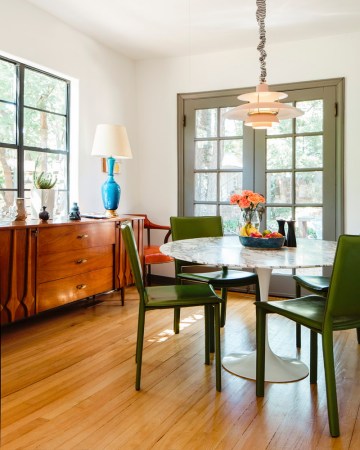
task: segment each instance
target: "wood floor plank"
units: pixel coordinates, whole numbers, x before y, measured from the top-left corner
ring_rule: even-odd
[[[215,364],[204,365],[204,333],[203,310],[198,308],[183,309],[181,313],[182,329],[180,335],[174,335],[172,329],[173,311],[149,311],[146,318],[141,392],[135,391],[135,353],[138,301],[136,290],[129,288],[125,306],[121,307],[116,293],[104,296],[94,304],[80,303],[4,329],[2,335],[2,387],[1,446],[2,450],[29,449],[55,450],[152,449],[160,450],[301,449],[358,449],[360,445],[360,349],[353,330],[337,333],[335,339],[336,372],[340,415],[341,437],[334,439],[329,436],[323,367],[319,342],[319,373],[317,386],[309,386],[309,378],[293,383],[266,383],[265,397],[261,399],[255,397],[255,382],[234,376],[222,369],[223,391],[217,394],[215,387]],[[229,293],[227,326],[221,331],[222,354],[255,349],[255,313],[252,295]],[[296,350],[294,323],[273,315],[268,322],[271,347],[279,354],[300,358],[309,364],[309,334],[303,330],[303,346],[300,352]]]

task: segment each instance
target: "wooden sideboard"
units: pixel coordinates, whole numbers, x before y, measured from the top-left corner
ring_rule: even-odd
[[[46,223],[39,223],[39,221],[13,222],[9,225],[0,225],[0,306],[1,324],[10,323],[65,304],[111,290],[119,290],[122,304],[124,304],[124,288],[134,282],[126,254],[120,228],[123,221],[131,220],[141,260],[143,260],[143,218],[135,216],[123,216],[118,218],[101,220],[91,219],[83,219],[79,221],[50,221]]]

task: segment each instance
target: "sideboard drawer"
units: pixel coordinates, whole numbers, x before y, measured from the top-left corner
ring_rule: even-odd
[[[96,247],[54,254],[54,253],[42,254],[38,261],[37,283],[42,283],[80,274],[107,267],[112,267],[114,258],[113,253],[113,245]]]
[[[38,247],[39,255],[63,252],[82,249],[91,247],[111,245],[115,244],[115,222],[107,222],[109,223],[87,224],[80,224],[64,226],[57,226],[39,229]]]
[[[113,276],[113,267],[109,267],[78,275],[44,283],[38,284],[37,297],[37,312],[43,311],[94,295],[114,289]]]

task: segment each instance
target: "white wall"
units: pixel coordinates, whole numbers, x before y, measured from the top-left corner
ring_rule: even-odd
[[[145,60],[137,63],[137,119],[138,127],[141,132],[138,142],[138,149],[141,153],[140,170],[142,184],[147,186],[142,195],[141,207],[163,222],[170,216],[177,213],[177,126],[176,93],[226,89],[253,86],[257,83],[259,74],[258,53],[255,48],[230,52],[161,60]],[[268,83],[272,84],[342,77],[346,78],[345,155],[345,209],[346,233],[360,233],[360,207],[358,196],[360,189],[360,156],[358,130],[360,95],[359,81],[360,63],[359,58],[354,54],[354,50],[360,43],[360,33],[268,46]]]
[[[113,123],[124,124],[127,128],[135,159],[122,162],[121,174],[116,176],[122,188],[120,211],[126,212],[132,209],[131,205],[136,202],[138,186],[136,182],[137,164],[137,150],[135,120],[135,67],[133,61],[116,53],[69,27],[62,22],[23,0],[0,0],[1,19],[0,36],[0,54],[5,52],[17,58],[21,58],[44,68],[57,71],[64,75],[78,80],[79,92],[79,129],[72,127],[72,147],[71,172],[76,175],[71,187],[71,200],[78,201],[82,211],[103,211],[100,188],[107,175],[101,172],[101,163],[99,158],[90,156],[95,128],[98,123]],[[77,105],[72,104],[76,111]]]

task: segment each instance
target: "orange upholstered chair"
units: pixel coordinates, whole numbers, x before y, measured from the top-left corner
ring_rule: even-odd
[[[147,285],[151,285],[151,265],[156,264],[162,264],[172,262],[173,258],[165,255],[160,252],[160,245],[151,245],[151,230],[163,230],[167,231],[164,239],[164,243],[167,242],[171,234],[171,230],[170,226],[163,225],[159,225],[154,223],[149,220],[146,214],[134,214],[138,216],[144,217],[144,227],[147,231],[147,241],[144,247],[144,279]]]

